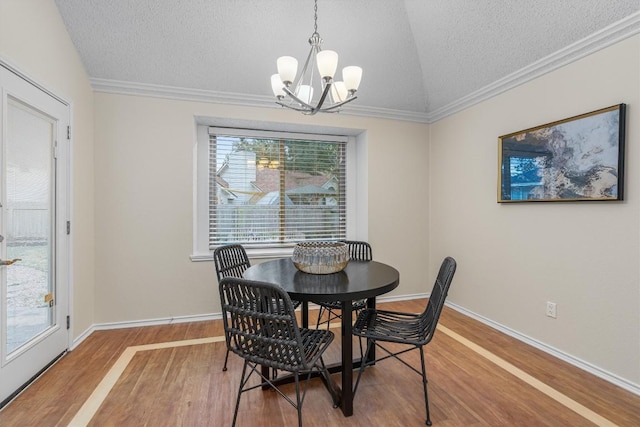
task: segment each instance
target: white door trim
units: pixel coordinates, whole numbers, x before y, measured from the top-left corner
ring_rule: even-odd
[[[9,97],[16,89],[21,88],[16,93],[20,100],[23,95],[29,104],[39,95],[43,104],[55,108],[60,119],[57,123],[57,138],[55,181],[56,208],[53,213],[55,220],[55,257],[56,263],[54,268],[56,287],[61,291],[56,302],[57,310],[61,310],[56,314],[57,329],[63,329],[65,333],[57,338],[58,344],[50,349],[58,348],[60,352],[70,350],[73,340],[73,327],[67,316],[72,316],[73,309],[72,262],[72,244],[71,235],[67,233],[67,222],[72,221],[72,155],[73,151],[71,136],[67,130],[72,128],[72,110],[71,103],[0,57],[0,68],[4,75],[2,93]],[[30,379],[27,378],[27,384],[52,363],[40,367],[44,354],[36,358],[23,351],[26,358],[20,365],[29,364],[39,373]],[[16,358],[12,357],[6,360],[7,364]],[[19,392],[24,386],[16,386]],[[40,109],[35,104],[33,108]]]

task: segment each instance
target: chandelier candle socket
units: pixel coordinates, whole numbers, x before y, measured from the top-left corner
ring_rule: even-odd
[[[357,98],[356,94],[362,77],[362,68],[355,66],[344,67],[342,71],[342,81],[334,81],[338,63],[338,53],[331,50],[322,50],[321,46],[323,41],[317,31],[317,0],[315,0],[314,11],[314,31],[309,39],[311,49],[300,74],[298,75],[298,61],[290,56],[283,56],[277,59],[277,67],[278,73],[271,76],[271,84],[272,90],[277,99],[276,103],[284,107],[290,108],[308,115],[313,115],[319,112],[339,112],[343,105]],[[314,107],[314,78],[316,78],[320,89],[317,93],[321,94]],[[318,76],[314,76],[317,68]]]

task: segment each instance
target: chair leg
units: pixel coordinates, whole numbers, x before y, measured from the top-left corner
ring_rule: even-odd
[[[222,371],[227,371],[227,365],[229,354],[229,350],[227,349],[225,357],[224,365]]]
[[[319,367],[321,374],[324,378],[326,384],[332,397],[333,403],[333,407],[336,408],[339,406],[340,401],[337,393],[333,385],[330,374],[326,366],[322,357],[320,357],[319,361],[321,366]]]
[[[362,339],[360,336],[358,341],[359,343],[359,348],[360,352],[361,364],[365,360],[363,352]],[[362,309],[355,311],[355,315],[356,319],[358,318],[359,314],[362,310]]]
[[[326,322],[327,326],[327,330],[329,330],[331,325],[331,321],[336,319],[341,318],[331,309],[326,309],[327,313],[327,320]]]
[[[368,342],[366,351],[364,355],[361,359],[361,364],[353,391],[353,396],[355,399],[355,396],[360,380],[362,374],[366,365],[371,348],[375,345],[375,341],[373,340],[369,340]],[[362,349],[362,345],[360,342],[360,346]],[[360,340],[362,339],[361,337]]]
[[[241,378],[238,391],[234,413],[233,421],[232,423],[232,427],[235,427],[237,419],[238,412],[241,395],[243,391],[243,387],[245,383],[245,378],[247,370],[248,363],[249,362],[245,360],[243,367],[242,375]]]
[[[300,388],[299,375],[296,371],[295,376],[296,398],[296,406],[298,418],[298,427],[302,427],[302,412],[300,394]]]
[[[361,364],[366,360],[364,357],[363,350],[362,339],[360,336],[358,341],[359,345],[360,355]]]
[[[325,310],[326,309],[322,306],[320,306],[317,319],[316,329],[318,329],[321,323],[322,323],[321,321],[323,313]]]
[[[421,359],[422,373],[423,387],[425,403],[426,415],[426,425],[431,426],[432,424],[430,417],[429,405],[427,389],[427,383],[428,383],[426,375],[425,363],[424,356],[423,348],[421,345],[420,350]]]

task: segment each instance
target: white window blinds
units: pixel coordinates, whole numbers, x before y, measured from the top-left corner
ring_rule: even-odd
[[[282,133],[278,132],[209,128],[209,247],[213,248],[222,244],[239,243],[249,247],[267,247],[290,246],[297,242],[308,240],[337,240],[346,238],[346,137]]]

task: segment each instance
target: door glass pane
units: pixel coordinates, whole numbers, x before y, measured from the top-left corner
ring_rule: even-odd
[[[54,136],[54,126],[51,120],[19,102],[9,99],[7,113],[7,135],[5,151],[6,179],[5,231],[6,245],[6,256],[8,260],[21,259],[13,264],[5,267],[6,273],[7,317],[6,321],[7,353],[15,351],[52,326],[53,308],[48,301],[54,294],[52,275],[51,249],[52,151]]]

